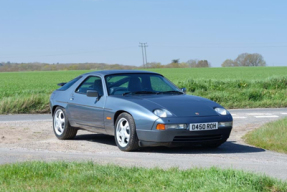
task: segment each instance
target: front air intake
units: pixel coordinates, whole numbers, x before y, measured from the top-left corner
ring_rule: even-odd
[[[208,141],[212,141],[221,140],[222,139],[222,135],[210,135],[206,136],[175,136],[173,140],[173,142],[197,142]]]

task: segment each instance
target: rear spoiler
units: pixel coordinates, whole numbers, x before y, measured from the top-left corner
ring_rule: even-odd
[[[62,82],[64,83],[60,83],[56,85],[60,86],[63,86],[67,83]]]

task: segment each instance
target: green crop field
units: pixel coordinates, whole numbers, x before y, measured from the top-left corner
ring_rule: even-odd
[[[244,68],[187,68],[165,69],[150,69],[150,71],[161,73],[173,82],[180,87],[186,87],[188,94],[202,96],[218,102],[226,108],[241,108],[264,107],[287,107],[287,67],[246,67]],[[45,71],[40,72],[22,72],[0,73],[0,114],[15,113],[22,113],[45,112],[49,112],[49,96],[53,90],[58,88],[57,83],[66,82],[81,74],[89,71]]]
[[[149,71],[153,71],[162,74],[174,82],[187,80],[188,79],[192,79],[196,80],[200,79],[223,80],[263,80],[274,77],[287,77],[287,67],[232,67],[228,68],[176,68],[172,69],[168,68],[158,69],[149,69]]]

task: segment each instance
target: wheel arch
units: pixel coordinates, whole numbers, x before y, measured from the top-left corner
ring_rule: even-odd
[[[53,116],[55,111],[57,107],[60,107],[64,108],[64,107],[60,105],[56,105],[52,107],[52,116]]]
[[[124,110],[118,110],[115,114],[113,120],[114,118],[114,123],[113,121],[114,125],[115,127],[116,125],[116,121],[118,117],[121,113],[127,113],[133,117],[134,116],[130,113]]]

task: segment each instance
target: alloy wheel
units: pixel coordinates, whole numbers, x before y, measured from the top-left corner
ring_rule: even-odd
[[[130,128],[128,120],[126,118],[122,118],[118,121],[116,129],[116,136],[118,144],[122,147],[126,147],[129,143],[130,137]]]
[[[65,115],[63,111],[61,110],[63,109],[59,109],[55,112],[54,117],[54,129],[57,135],[62,135],[64,131],[65,127]]]

